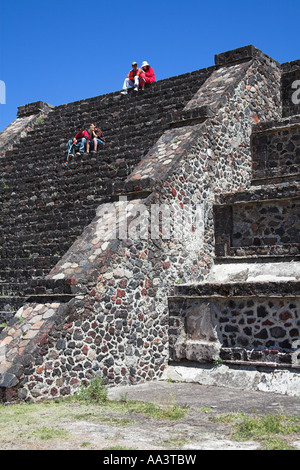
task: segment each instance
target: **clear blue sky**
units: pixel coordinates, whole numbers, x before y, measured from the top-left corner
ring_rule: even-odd
[[[1,0],[0,7],[0,79],[6,84],[6,104],[0,104],[0,131],[15,119],[18,106],[40,100],[56,106],[62,104],[120,90],[133,59],[140,63],[145,59],[153,66],[158,80],[214,65],[214,55],[225,51],[252,44],[281,63],[300,58],[299,35],[300,0],[254,0],[244,2],[240,0],[153,0],[141,1],[111,0],[91,2],[84,2],[77,0],[16,0],[12,2]]]

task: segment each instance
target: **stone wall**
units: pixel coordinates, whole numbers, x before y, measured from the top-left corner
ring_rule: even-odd
[[[0,271],[1,290],[8,295],[27,295],[35,292],[30,281],[43,278],[69,248],[95,215],[97,206],[112,195],[114,185],[120,184],[134,168],[164,130],[169,114],[182,108],[212,71],[213,67],[158,82],[141,94],[130,93],[125,97],[118,92],[63,105],[53,108],[49,114],[20,140],[14,140],[14,147],[9,149],[1,163],[2,184],[0,188],[0,196],[2,207],[2,221],[0,233],[1,258],[7,269]],[[85,156],[81,159],[74,159],[66,169],[65,164],[67,152],[67,141],[75,135],[77,125],[83,124],[87,126],[93,121],[103,129],[107,142],[96,157]],[[27,113],[32,111],[32,105],[22,107],[20,119],[26,119]],[[14,122],[15,127],[18,123],[18,119]]]
[[[177,362],[183,359],[201,363],[221,360],[228,363],[251,365],[263,365],[287,367],[298,367],[300,362],[299,341],[300,330],[299,325],[299,297],[297,293],[299,288],[299,283],[290,288],[290,292],[281,297],[276,294],[278,286],[263,290],[261,285],[251,285],[251,291],[241,283],[232,287],[224,285],[220,288],[204,292],[188,289],[183,297],[183,288],[179,299],[173,298],[169,299],[170,315],[170,360]],[[284,291],[286,286],[282,285],[281,295]]]
[[[300,154],[299,145],[300,136],[299,117],[294,116],[289,118],[283,119],[279,121],[265,123],[255,126],[252,137],[253,173],[253,182],[274,181],[278,180],[283,177],[286,178],[292,178],[298,175],[299,171]]]
[[[254,123],[278,119],[280,112],[280,65],[252,47],[216,56],[216,66],[195,75],[176,78],[178,97],[185,96],[184,107],[176,98],[173,109],[158,115],[154,104],[165,94],[170,98],[172,80],[157,84],[143,95],[122,97],[118,94],[64,106],[51,113],[51,122],[39,137],[49,150],[55,143],[51,136],[55,118],[57,125],[76,123],[85,111],[91,120],[100,115],[99,102],[104,107],[116,103],[103,129],[119,150],[110,149],[110,163],[105,164],[105,147],[98,165],[106,179],[100,178],[91,162],[88,173],[83,172],[84,163],[76,162],[68,170],[68,178],[59,191],[64,191],[71,212],[70,223],[74,218],[72,203],[89,207],[97,213],[86,223],[80,222],[81,232],[74,232],[74,242],[43,278],[31,282],[27,300],[0,336],[0,383],[5,399],[37,399],[67,395],[74,392],[82,380],[88,381],[94,373],[102,373],[110,384],[132,384],[159,378],[173,356],[172,347],[181,351],[188,345],[175,346],[182,336],[181,329],[185,318],[179,302],[171,303],[181,286],[201,283],[209,275],[215,259],[214,205],[224,192],[230,192],[237,197],[250,187],[252,175],[251,134]],[[220,352],[229,360],[244,360],[252,346],[258,351],[256,360],[265,361],[257,334],[269,342],[269,350],[281,347],[276,360],[283,363],[290,354],[295,355],[295,343],[287,343],[289,337],[297,338],[296,308],[292,301],[281,306],[288,314],[275,308],[277,300],[261,302],[260,309],[250,304],[253,293],[243,291],[239,314],[230,302],[231,292],[225,289],[226,297],[215,306],[213,323],[204,321],[205,341],[213,340],[213,353],[208,349],[208,360],[220,357]],[[63,180],[54,176],[63,170],[56,167],[43,188],[52,220],[55,209],[60,208],[63,197],[46,198]],[[154,234],[149,219],[153,211],[165,207],[170,210],[171,218],[163,219]],[[130,160],[136,144],[135,136],[142,130],[149,143]],[[127,115],[124,133],[118,124]],[[76,191],[75,181],[82,185],[82,193]],[[198,88],[188,92],[190,80]],[[30,188],[42,181],[33,179]],[[263,292],[258,285],[256,292],[262,297]],[[130,124],[133,113],[136,117],[135,124]],[[27,211],[30,201],[27,196],[25,204]],[[219,325],[217,335],[214,330],[215,322]],[[190,316],[190,327],[193,332],[193,320]],[[268,321],[261,313],[268,312]],[[155,112],[150,121],[149,111]],[[135,111],[128,114],[128,106]],[[68,233],[69,225],[61,233]],[[44,147],[38,145],[36,152]]]
[[[45,277],[94,217],[99,204],[112,196],[115,187],[120,185],[163,131],[168,122],[170,113],[180,111],[215,68],[211,67],[161,81],[146,89],[143,95],[131,93],[125,97],[116,92],[54,107],[39,102],[19,107],[17,119],[1,135],[5,156],[0,163],[2,179],[0,186],[1,217],[0,236],[0,324],[7,323],[29,295],[68,293],[68,286],[61,282],[45,283]],[[82,158],[73,160],[65,167],[68,140],[75,135],[77,124],[88,126],[93,121],[103,129],[106,139],[106,146],[101,148],[96,156],[86,155]],[[46,114],[46,108],[52,111]]]
[[[255,368],[268,367],[270,371],[288,369],[295,376],[296,391],[300,391],[300,385],[297,373],[300,363],[299,281],[300,277],[299,250],[299,167],[297,146],[298,138],[298,109],[291,97],[293,74],[285,71],[294,69],[294,62],[289,66],[285,63],[282,81],[282,103],[284,118],[279,117],[275,120],[260,122],[253,127],[251,139],[252,165],[251,186],[240,191],[217,194],[214,206],[216,256],[211,270],[204,282],[193,285],[177,286],[169,300],[170,324],[170,358],[176,363],[186,360],[198,363],[213,361]]]
[[[206,81],[200,85],[181,112],[178,108],[164,122],[165,128],[152,147],[132,172],[126,178],[113,181],[110,203],[98,207],[96,216],[72,246],[46,277],[44,287],[52,283],[52,298],[58,283],[69,288],[59,303],[58,291],[52,301],[49,289],[44,291],[44,302],[32,292],[32,304],[25,305],[5,333],[2,342],[2,387],[6,386],[8,394],[28,399],[73,393],[82,379],[88,380],[94,372],[101,371],[110,383],[135,383],[160,377],[168,362],[169,348],[168,298],[177,284],[204,280],[213,262],[214,250],[213,203],[215,195],[225,190],[233,191],[248,186],[251,173],[250,135],[253,123],[263,119],[274,119],[280,107],[279,95],[280,69],[277,63],[263,54],[250,58],[247,49],[240,63],[227,63],[206,73]],[[152,237],[149,224],[143,237],[138,228],[141,223],[139,209],[146,208],[148,212],[163,205],[191,218],[184,218],[183,237],[165,235],[166,226],[160,227],[157,238]],[[21,337],[20,319],[26,314],[26,334]],[[199,206],[202,214],[201,224],[196,225]],[[177,227],[176,219],[171,218],[169,230]],[[115,214],[121,217],[113,228]],[[127,231],[126,236],[120,236],[124,226]],[[103,235],[103,226],[107,226],[106,239]],[[124,220],[124,206],[128,213]]]
[[[274,201],[251,205],[245,205],[239,207],[240,210],[234,212],[233,221],[233,234],[232,239],[233,247],[256,246],[260,246],[281,245],[283,254],[285,246],[294,248],[291,254],[296,254],[300,242],[299,227],[296,220],[295,213],[299,213],[300,205],[300,201],[296,199],[288,201]],[[252,221],[258,221],[257,224]]]
[[[271,200],[265,199],[259,199],[254,202],[250,200],[241,203],[233,209],[233,205],[219,206],[215,206],[216,234],[216,254],[220,257],[232,256],[236,257],[271,256],[293,256],[295,260],[299,255],[299,196],[298,191],[290,189],[289,191],[274,191]]]
[[[17,117],[11,124],[0,133],[0,158],[5,156],[6,152],[12,149],[15,145],[19,143],[22,138],[26,137],[27,133],[33,130],[39,123],[39,122],[43,122],[48,113],[54,108],[50,105],[40,101],[40,102],[33,103],[19,107]]]

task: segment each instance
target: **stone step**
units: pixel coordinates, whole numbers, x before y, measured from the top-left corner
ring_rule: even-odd
[[[0,297],[22,297],[24,294],[25,289],[28,287],[28,283],[24,282],[22,283],[18,281],[17,283],[0,280]]]
[[[206,282],[213,285],[221,283],[225,284],[233,282],[275,282],[282,281],[286,282],[291,281],[300,281],[300,261],[290,261],[285,259],[279,261],[271,260],[266,260],[262,261],[258,260],[241,260],[238,262],[234,259],[225,263],[217,262],[213,265],[206,279]]]
[[[45,277],[42,277],[34,279],[33,278],[27,279],[23,282],[18,281],[4,282],[0,281],[0,299],[9,297],[14,298],[22,298],[30,296],[34,296],[43,295],[47,296],[56,295],[72,295],[75,288],[72,283],[72,280],[64,279],[52,280],[54,279],[45,279]]]
[[[277,244],[277,238],[270,236],[268,237],[264,237],[256,241],[262,246],[251,245],[239,247],[230,247],[229,253],[224,257],[217,257],[218,261],[225,259],[249,259],[254,258],[258,259],[265,258],[284,258],[288,257],[295,260],[300,257],[300,243]]]
[[[128,176],[170,124],[174,117],[187,119],[194,118],[192,111],[181,116],[184,107],[215,69],[213,67],[158,82],[144,92],[136,94],[130,92],[126,98],[118,92],[85,100],[54,107],[45,119],[43,124],[31,131],[8,151],[0,163],[2,182],[0,186],[0,201],[2,212],[0,236],[0,279],[7,282],[8,293],[28,292],[32,293],[31,277],[38,278],[46,275],[56,261],[55,256],[65,254],[61,245],[68,249],[96,214],[96,209],[99,204],[113,195],[113,187],[120,188]],[[64,165],[67,153],[67,142],[74,134],[77,125],[83,122],[86,127],[92,121],[101,127],[108,143],[100,149],[96,157],[86,156],[73,158],[67,168]],[[56,128],[60,128],[59,137]],[[38,286],[41,292],[44,286]]]
[[[27,258],[0,258],[0,271],[11,269],[11,270],[29,268],[27,269],[36,268],[41,268],[48,269],[52,266],[55,265],[60,258],[59,256],[38,256],[33,254]]]
[[[24,233],[20,231],[16,231],[13,235],[9,235],[9,242],[1,239],[1,243],[5,242],[5,247],[11,250],[15,249],[17,250],[24,246],[28,244],[35,245],[43,245],[43,242],[46,238],[46,247],[50,242],[54,247],[55,243],[57,247],[53,253],[51,253],[54,257],[59,251],[60,240],[63,239],[67,240],[71,245],[82,231],[84,227],[79,225],[77,228],[72,231],[65,230],[48,232],[47,231],[39,232],[37,231],[36,233],[32,232]]]
[[[53,266],[49,266],[48,268],[43,268],[25,267],[18,269],[12,269],[0,270],[0,288],[1,290],[1,285],[5,292],[5,288],[3,286],[7,283],[10,285],[16,285],[20,282],[20,288],[26,284],[32,279],[39,278],[43,278],[49,273]],[[24,292],[21,289],[20,292]]]
[[[293,280],[283,281],[271,280],[267,281],[237,282],[207,282],[205,281],[200,284],[190,285],[179,285],[174,288],[174,296],[188,296],[192,297],[199,296],[207,298],[212,297],[267,297],[273,296],[278,297],[300,297],[300,279],[297,278]],[[298,273],[298,268],[296,272]]]
[[[12,237],[24,234],[47,234],[47,239],[54,237],[57,232],[62,232],[66,230],[71,234],[75,230],[77,234],[79,225],[83,223],[87,224],[93,219],[96,214],[96,209],[92,208],[91,210],[82,211],[81,214],[74,209],[66,213],[66,217],[65,220],[58,220],[51,212],[43,210],[37,216],[37,212],[34,216],[16,218],[9,224],[10,221],[7,221],[7,225],[3,225],[2,229],[5,234],[7,232],[6,227],[8,227]]]
[[[44,167],[40,173],[36,169],[35,176],[31,175],[27,177],[22,170],[10,176],[4,175],[2,179],[3,188],[0,192],[1,201],[9,200],[15,193],[16,186],[18,189],[18,194],[20,198],[30,195],[33,197],[36,193],[36,189],[40,188],[42,194],[51,200],[52,193],[69,194],[71,186],[76,187],[77,190],[87,194],[92,193],[98,194],[101,190],[106,180],[117,177],[123,179],[129,175],[132,170],[139,162],[141,158],[141,153],[133,158],[128,158],[122,154],[122,159],[118,153],[114,158],[112,156],[109,161],[103,161],[94,159],[84,160],[86,157],[75,157],[71,159],[67,167],[65,167],[65,163],[67,155],[62,156],[53,172],[49,171],[49,167]]]
[[[35,256],[55,256],[53,257],[61,256],[66,253],[70,246],[72,241],[67,241],[59,243],[45,243],[41,246],[40,244],[27,244],[23,246],[15,246],[11,247],[7,246],[0,248],[0,259],[11,259],[28,258],[31,254],[35,254]]]

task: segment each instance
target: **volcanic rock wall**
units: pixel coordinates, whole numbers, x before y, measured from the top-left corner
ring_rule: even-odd
[[[282,86],[281,92],[284,117],[259,123],[253,127],[251,139],[252,161],[252,172],[251,185],[245,190],[218,195],[214,205],[215,227],[215,254],[214,265],[205,281],[199,285],[179,286],[169,303],[170,323],[170,357],[176,362],[184,359],[200,362],[215,360],[242,366],[268,366],[275,375],[284,369],[293,370],[297,393],[300,389],[299,371],[300,361],[300,347],[299,290],[300,285],[299,240],[299,141],[300,137],[299,128],[298,104],[293,107],[292,92],[295,88],[295,78],[298,72],[294,63],[283,65]]]
[[[35,399],[68,395],[76,389],[82,380],[89,380],[94,373],[102,373],[110,384],[132,384],[160,377],[176,350],[178,339],[182,343],[181,318],[182,308],[177,306],[177,290],[186,285],[197,285],[207,279],[214,265],[215,251],[215,201],[218,196],[228,192],[237,194],[250,187],[252,174],[251,134],[254,123],[275,120],[281,117],[280,85],[281,67],[277,62],[251,46],[217,55],[213,67],[158,82],[142,93],[124,97],[117,93],[54,108],[41,126],[21,141],[2,163],[7,187],[2,189],[3,207],[14,216],[4,224],[1,258],[6,266],[0,274],[8,303],[18,295],[24,301],[0,336],[0,385],[4,399]],[[82,120],[96,122],[104,131],[108,142],[97,158],[72,162],[67,170],[63,167],[65,144],[75,126]],[[32,261],[31,270],[19,264],[26,258]],[[199,359],[213,360],[214,355],[210,352]],[[13,257],[18,268],[14,271],[10,263]],[[217,338],[212,327],[213,342]],[[37,225],[39,215],[43,222]]]

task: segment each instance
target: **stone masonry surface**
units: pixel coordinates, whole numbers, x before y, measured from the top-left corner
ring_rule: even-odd
[[[175,286],[204,282],[213,264],[215,251],[213,206],[217,196],[225,192],[236,192],[250,187],[252,166],[250,140],[253,124],[262,121],[272,121],[280,117],[280,65],[261,53],[247,57],[247,61],[216,66],[198,73],[157,83],[141,96],[120,97],[119,93],[59,107],[51,112],[43,130],[36,135],[35,150],[30,150],[22,143],[16,152],[25,152],[16,170],[19,174],[18,185],[3,194],[4,207],[12,208],[12,192],[18,195],[20,209],[15,220],[14,233],[26,245],[36,236],[35,249],[43,247],[35,219],[28,219],[32,231],[27,234],[23,216],[31,209],[41,210],[40,215],[50,214],[48,225],[43,223],[44,228],[49,231],[47,250],[52,245],[56,251],[55,240],[68,233],[69,249],[66,242],[53,261],[38,274],[38,268],[33,265],[35,280],[21,292],[29,297],[0,336],[0,385],[4,400],[50,398],[73,393],[82,380],[87,381],[96,373],[102,373],[110,384],[135,384],[160,377],[169,362],[169,338],[174,339],[169,322],[168,298],[174,294]],[[247,348],[254,347],[261,361],[261,351],[267,339],[269,350],[273,347],[295,355],[299,328],[296,304],[292,299],[279,313],[277,306],[280,301],[267,299],[261,306],[265,314],[245,301],[238,312],[229,299],[221,302],[218,311],[218,338],[223,345],[222,354],[228,353],[232,360],[235,353],[245,356]],[[51,138],[54,124],[64,126],[64,142],[79,119],[95,120],[107,111],[107,120],[101,125],[109,143],[100,151],[99,159],[72,163],[66,171],[62,166],[65,143]],[[168,236],[168,228],[174,234],[178,224],[171,217],[168,226],[162,222],[157,239],[152,237],[150,223],[141,236],[141,207],[151,211],[164,204],[181,215],[183,236]],[[44,182],[41,162],[36,165],[34,178],[22,179],[21,174],[39,152],[52,154],[61,143],[60,155],[48,166],[53,169]],[[9,250],[16,250],[13,242],[6,245],[1,253],[9,260]],[[202,215],[202,225],[194,222],[199,207]],[[177,93],[181,100],[176,99],[171,109],[171,95]],[[152,104],[161,101],[161,113]],[[33,187],[39,187],[39,198],[33,193]],[[29,259],[42,262],[40,254]],[[187,91],[189,82],[193,83],[192,93]],[[52,234],[51,223],[54,219],[57,223]],[[147,142],[141,148],[138,137]],[[21,278],[12,273],[12,281]],[[68,211],[62,212],[62,203]]]
[[[207,315],[208,310],[216,337],[209,338],[211,347],[215,340],[219,345],[218,355],[225,361],[242,361],[250,363],[254,362],[284,365],[291,364],[299,364],[300,355],[299,350],[299,298],[288,298],[280,299],[271,297],[258,299],[245,296],[226,299],[213,299],[206,298],[185,300],[183,304],[173,301],[170,310],[171,322],[170,343],[171,347],[170,354],[173,360],[189,359],[197,360],[197,348],[199,348],[197,323],[203,321],[203,315]]]
[[[299,171],[300,154],[299,145],[300,135],[299,118],[292,119],[288,118],[273,123],[269,123],[269,127],[267,130],[266,126],[255,126],[252,138],[253,160],[253,180],[265,180],[286,177],[296,176]]]
[[[251,140],[252,160],[252,185],[242,191],[219,194],[214,209],[217,262],[209,277],[209,281],[193,286],[177,286],[173,296],[169,298],[170,327],[169,334],[171,360],[177,362],[183,360],[202,362],[221,360],[233,364],[262,366],[267,365],[275,370],[285,368],[299,368],[300,359],[299,348],[300,343],[299,330],[299,282],[298,241],[299,227],[299,163],[297,159],[298,123],[297,108],[292,109],[289,89],[293,76],[284,74],[282,79],[283,119],[261,122],[254,126]],[[285,63],[284,72],[291,71]],[[299,381],[296,390],[300,391]]]
[[[5,268],[0,270],[2,291],[8,295],[21,295],[34,293],[34,289],[30,287],[30,280],[43,278],[63,255],[93,218],[98,204],[112,195],[112,185],[120,184],[133,169],[163,131],[168,114],[175,110],[180,110],[212,71],[206,69],[156,83],[142,95],[122,97],[118,92],[53,108],[45,119],[14,146],[13,150],[9,150],[1,163],[2,183],[0,190],[2,209],[2,222],[0,235],[1,255]],[[72,161],[68,168],[63,167],[66,157],[66,144],[69,138],[73,136],[77,125],[83,122],[87,127],[92,120],[103,129],[107,143],[99,152],[98,158],[85,158]],[[13,125],[17,126],[19,117]]]

